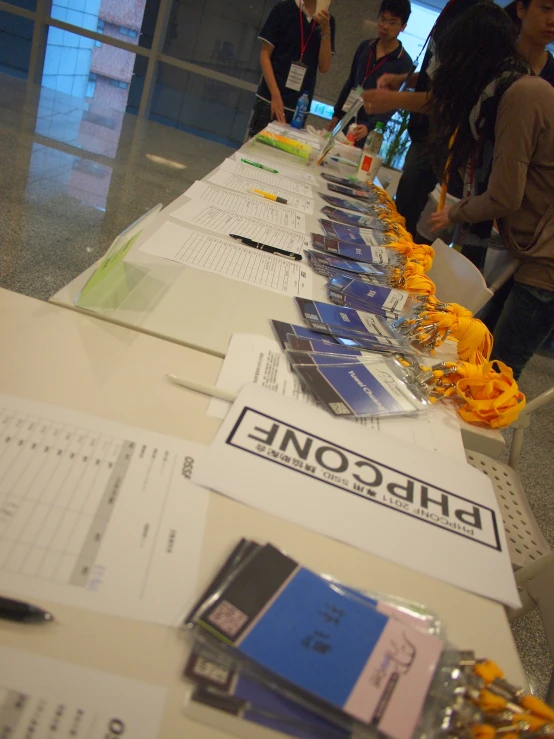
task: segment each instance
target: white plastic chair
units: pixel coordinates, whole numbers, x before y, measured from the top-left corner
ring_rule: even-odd
[[[432,267],[427,274],[435,284],[437,297],[444,302],[455,302],[465,307],[475,314],[493,295],[493,291],[488,287],[484,277],[475,265],[456,250],[452,248],[440,239],[436,239],[432,245],[435,251]]]
[[[524,431],[530,425],[530,416],[533,411],[554,400],[554,387],[529,402],[512,425],[514,430],[510,452],[509,461],[507,465],[475,451],[466,450],[467,462],[490,477],[501,511],[512,564],[515,570],[525,569],[529,566],[543,563],[540,569],[549,566],[551,561],[554,574],[554,556],[550,559],[550,549],[530,508],[517,472]]]

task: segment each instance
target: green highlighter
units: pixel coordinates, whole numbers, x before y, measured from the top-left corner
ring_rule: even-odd
[[[279,173],[279,171],[275,169],[269,167],[256,162],[241,158],[241,162],[248,164],[272,173],[277,174]]]

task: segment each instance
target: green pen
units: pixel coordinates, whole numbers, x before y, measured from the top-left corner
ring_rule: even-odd
[[[259,163],[242,158],[241,157],[241,162],[245,163],[275,174],[277,174],[280,172],[278,170],[268,167]]]

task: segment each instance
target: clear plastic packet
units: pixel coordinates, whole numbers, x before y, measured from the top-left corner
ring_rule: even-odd
[[[396,319],[400,316],[412,315],[415,307],[420,303],[413,293],[384,285],[372,284],[370,285],[354,276],[337,276],[329,279],[327,286],[331,300],[340,305],[346,305],[361,310]]]
[[[319,403],[335,416],[346,418],[382,417],[420,414],[429,410],[431,405],[426,386],[415,379],[413,373],[394,357],[371,357],[335,356],[286,350],[287,358],[294,372],[300,377],[303,387],[313,395]]]
[[[287,342],[289,336],[296,336],[300,338],[315,339],[330,345],[336,345],[339,343],[334,337],[311,330],[305,326],[296,325],[280,321],[274,319],[270,319],[270,323],[282,350],[286,348]]]
[[[241,673],[346,731],[356,731],[357,736],[376,736],[379,730],[396,739],[410,739],[413,735],[444,647],[443,639],[402,619],[382,613],[368,597],[308,570],[269,544],[253,553],[219,585],[196,611],[194,633],[202,656],[215,659],[229,669],[239,669]]]
[[[403,261],[399,253],[385,246],[375,245],[357,244],[346,241],[341,241],[335,238],[313,233],[311,235],[312,246],[317,250],[338,257],[376,265],[393,267],[401,265]]]
[[[323,231],[324,235],[338,240],[363,246],[381,246],[385,245],[393,240],[391,236],[383,231],[363,228],[353,225],[335,222],[327,219],[319,219],[319,223]]]
[[[322,340],[302,338],[295,335],[288,335],[284,349],[289,349],[295,351],[333,355],[340,356],[362,356],[368,352],[357,348],[338,345],[339,344],[330,345]]]
[[[328,303],[296,297],[295,301],[308,328],[313,331],[331,335],[339,341],[339,337],[356,339],[380,337],[384,339],[383,343],[399,351],[408,350],[410,346],[405,339],[401,338],[387,321],[383,318],[374,314]]]
[[[332,221],[351,226],[383,232],[387,230],[389,226],[377,217],[373,217],[346,212],[334,207],[326,206],[321,209],[321,213],[327,218]]]
[[[374,217],[378,217],[384,210],[377,204],[363,203],[359,201],[349,200],[335,196],[323,193],[319,193],[320,197],[332,207],[346,210],[350,210],[363,215]]]
[[[373,192],[369,185],[353,178],[344,178],[324,172],[321,173],[321,177],[334,185],[341,186],[358,190],[364,193],[366,197],[370,197]],[[329,189],[332,189],[330,185],[328,185]]]
[[[338,276],[342,275],[354,277],[365,282],[377,284],[384,284],[388,279],[388,275],[384,268],[380,267],[364,262],[359,262],[352,260],[334,256],[321,252],[310,250],[305,250],[305,255],[310,266],[318,274],[328,277]]]

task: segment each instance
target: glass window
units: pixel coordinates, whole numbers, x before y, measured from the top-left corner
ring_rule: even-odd
[[[158,121],[229,146],[237,147],[243,143],[252,108],[255,101],[254,93],[196,74],[162,63],[158,69],[158,75],[154,91],[151,118]]]
[[[83,28],[117,38],[125,37],[125,40],[138,39],[138,31],[141,27],[147,0],[52,0],[51,17]]]
[[[36,9],[37,0],[5,0],[10,4],[15,6],[21,8],[31,11],[35,11]]]
[[[0,10],[0,72],[26,79],[28,74],[33,30],[33,21]]]
[[[411,2],[411,14],[405,31],[399,35],[399,38],[414,62],[420,53],[427,38],[438,16],[440,11],[420,4],[416,2]],[[423,54],[418,61],[418,70],[423,60]]]
[[[260,46],[257,36],[269,12],[276,3],[276,0],[259,0],[255,3],[251,0],[173,0],[164,49],[164,53],[195,64],[257,84],[260,78],[259,53]]]

